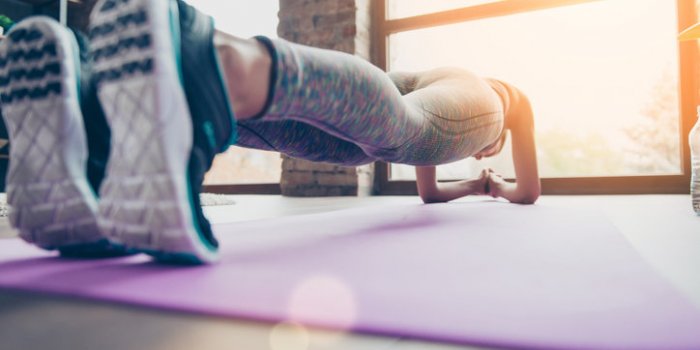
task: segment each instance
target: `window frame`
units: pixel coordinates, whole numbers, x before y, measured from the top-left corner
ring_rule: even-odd
[[[230,183],[204,184],[202,187],[202,192],[221,194],[234,194],[251,195],[255,194],[266,195],[278,195],[282,194],[280,181],[275,183],[270,182],[264,183]],[[239,147],[234,144],[230,147]]]
[[[695,121],[696,107],[698,103],[698,72],[699,58],[697,41],[679,42],[679,131],[681,175],[654,175],[599,177],[553,178],[541,179],[542,194],[688,194],[690,186],[690,155],[687,137]],[[373,1],[372,32],[372,60],[375,65],[386,71],[388,66],[388,43],[390,35],[411,30],[428,28],[463,22],[559,7],[611,0],[510,0],[469,6],[461,8],[408,17],[393,19],[387,19],[388,0]],[[390,164],[385,162],[377,162],[375,166],[375,188],[378,195],[417,195],[415,181],[401,180],[390,180]],[[678,33],[696,23],[698,15],[695,0],[677,0]]]
[[[228,194],[247,194],[274,195],[281,195],[281,187],[279,183],[242,184],[233,184],[226,184],[204,185],[203,184],[202,191],[207,193]]]

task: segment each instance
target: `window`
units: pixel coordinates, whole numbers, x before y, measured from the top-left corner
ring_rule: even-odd
[[[279,182],[281,173],[281,158],[279,153],[256,150],[233,146],[231,146],[227,151],[216,156],[211,168],[205,175],[205,185],[212,185],[245,184],[276,183]]]
[[[281,159],[278,153],[254,150],[233,146],[225,152],[216,157],[212,167],[206,175],[204,182],[207,190],[222,192],[234,191],[238,193],[252,192],[257,193],[272,193],[279,192],[279,183],[281,171]],[[214,18],[216,29],[244,38],[261,35],[275,38],[278,20],[278,1],[260,1],[253,4],[246,2],[210,0],[189,0],[191,4]]]
[[[393,19],[409,17],[428,13],[456,9],[476,5],[497,2],[503,0],[434,0],[430,1],[412,0],[387,0],[387,17]]]
[[[389,71],[412,71],[444,66],[455,66],[509,82],[525,91],[533,102],[540,171],[545,193],[608,192],[688,192],[687,146],[685,141],[696,102],[694,93],[697,47],[677,43],[677,32],[695,22],[693,0],[529,0],[442,0],[433,2],[396,0],[386,0],[386,19],[380,21],[377,37],[379,64]],[[484,161],[469,159],[438,167],[438,178],[446,180],[476,176],[483,167],[492,167],[509,178],[514,176],[510,154],[510,145],[506,145],[501,155]],[[399,193],[413,191],[415,175],[412,167],[394,164],[377,168],[382,193]]]

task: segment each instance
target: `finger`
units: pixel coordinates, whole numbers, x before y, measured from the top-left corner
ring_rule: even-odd
[[[494,184],[490,184],[489,187],[490,190],[488,194],[489,195],[494,198],[495,198],[499,197],[498,189],[497,185]]]

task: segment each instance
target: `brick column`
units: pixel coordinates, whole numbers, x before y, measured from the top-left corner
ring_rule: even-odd
[[[370,0],[279,0],[279,15],[278,36],[287,40],[306,45],[351,53],[368,60],[370,56]],[[371,194],[374,171],[373,165],[358,167],[344,167],[323,163],[317,163],[283,156],[281,182],[282,194],[288,196],[351,196]]]

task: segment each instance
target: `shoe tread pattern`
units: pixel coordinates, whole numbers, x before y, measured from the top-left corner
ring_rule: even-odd
[[[20,230],[20,237],[45,249],[56,249],[105,241],[96,227],[96,199],[85,178],[85,161],[87,154],[84,130],[77,94],[77,75],[69,33],[57,24],[45,18],[33,18],[20,23],[8,34],[8,38],[0,46],[0,95],[2,99],[3,113],[11,140],[10,161],[6,183],[11,225]]]
[[[102,230],[114,241],[153,255],[162,260],[201,262],[205,259],[193,257],[200,244],[194,228],[187,191],[187,166],[191,145],[191,124],[189,114],[183,92],[177,77],[173,50],[154,38],[164,34],[154,32],[164,29],[154,24],[151,17],[156,6],[147,1],[131,0],[118,1],[103,0],[92,13],[91,24],[92,51],[95,57],[95,74],[98,78],[98,94],[112,131],[112,144],[106,179],[100,190],[99,223]]]

